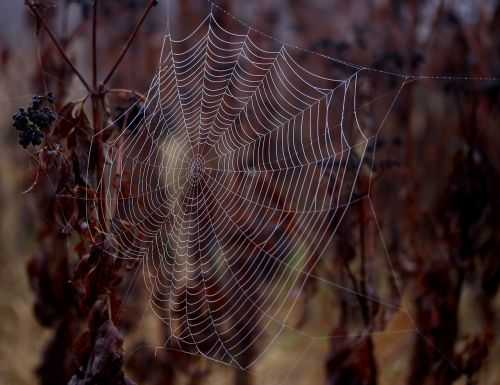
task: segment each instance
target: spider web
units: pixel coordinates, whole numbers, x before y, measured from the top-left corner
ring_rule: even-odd
[[[373,282],[372,290],[363,290],[322,266],[335,255],[335,236],[353,205],[363,201],[377,221],[370,193],[377,139],[404,84],[409,81],[407,77],[363,68],[284,44],[233,19],[222,25],[220,20],[226,13],[214,6],[207,17],[189,34],[179,37],[169,31],[164,37],[160,61],[140,114],[128,120],[132,107],[121,116],[127,126],[107,144],[107,165],[100,182],[106,189],[107,217],[112,218],[111,237],[121,258],[140,261],[150,297],[149,309],[168,329],[168,337],[151,345],[205,357],[246,371],[260,365],[267,354],[292,336],[302,347],[287,367],[280,370],[267,369],[261,380],[270,383],[284,383],[311,351],[315,342],[352,335],[419,332],[412,326],[405,330],[383,331],[389,314],[402,309],[402,299],[378,222],[380,258],[375,261],[379,283]],[[334,294],[349,308],[352,330],[333,333],[309,319],[324,319],[332,326],[338,314],[303,315],[312,291],[320,294],[331,308]],[[361,301],[383,308],[382,315],[368,328],[362,321]],[[359,278],[359,268],[354,261],[353,274]]]

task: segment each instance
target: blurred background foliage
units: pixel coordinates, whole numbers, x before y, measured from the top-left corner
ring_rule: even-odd
[[[500,77],[500,1],[381,0],[359,1],[337,0],[228,0],[215,2],[251,26],[278,39],[326,55],[368,67],[397,73],[431,76],[406,85],[381,136],[380,163],[392,159],[397,165],[380,174],[373,197],[396,275],[403,289],[403,300],[413,315],[420,333],[390,335],[390,331],[414,327],[404,316],[393,314],[385,333],[371,337],[379,384],[478,384],[491,385],[500,383],[499,309],[500,253],[499,149],[500,144],[499,81],[490,80],[459,80],[452,77]],[[29,154],[17,145],[17,135],[11,124],[11,113],[30,102],[32,95],[51,90],[56,95],[58,106],[81,97],[86,92],[66,66],[21,0],[4,0],[0,14],[0,180],[0,384],[36,384],[36,370],[52,332],[40,326],[33,316],[33,296],[28,283],[26,264],[37,249],[37,231],[43,221],[31,196],[20,194],[30,186],[34,176]],[[288,384],[373,384],[373,374],[364,374],[367,341],[345,339],[312,348],[323,360],[304,359],[304,366],[286,379]],[[113,86],[145,92],[155,71],[165,27],[166,5],[164,1],[147,19],[113,81]],[[90,76],[90,0],[46,0],[43,14],[85,76]],[[127,370],[138,383],[233,383],[229,368],[214,366],[209,375],[200,377],[175,365],[180,359],[167,355],[155,359],[154,352],[145,349],[131,355]],[[145,5],[145,0],[101,1],[98,47],[100,68],[110,68]],[[171,1],[170,22],[189,32],[209,11],[210,5],[202,0]],[[287,363],[287,355],[293,355],[294,340],[267,357],[262,373]],[[350,240],[348,227],[339,231],[339,255],[359,246]],[[131,352],[142,336],[125,336],[126,353]],[[311,299],[312,307],[325,306],[325,301]],[[448,357],[459,370],[452,370],[442,357]],[[376,232],[373,222],[367,231]]]

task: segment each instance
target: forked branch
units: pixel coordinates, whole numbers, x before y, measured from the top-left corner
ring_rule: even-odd
[[[92,91],[90,87],[84,78],[69,58],[66,53],[64,49],[60,43],[55,36],[51,29],[44,20],[40,14],[35,3],[31,0],[25,0],[25,3],[35,16],[40,24],[46,31],[53,43],[60,53],[65,62],[68,64],[74,73],[79,79],[88,91],[90,92]]]

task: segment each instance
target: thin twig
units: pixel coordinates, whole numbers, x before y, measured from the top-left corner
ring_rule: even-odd
[[[158,0],[151,0],[147,6],[138,22],[135,26],[127,42],[123,48],[119,56],[114,65],[108,74],[103,82],[104,86],[110,79],[123,59],[140,28],[150,10],[152,9],[152,7],[157,5]]]
[[[124,93],[133,95],[137,97],[142,100],[144,100],[146,99],[145,95],[142,94],[136,91],[127,89],[121,89],[111,88],[105,90],[104,93]]]
[[[25,3],[30,9],[34,14],[42,26],[46,31],[63,58],[66,62],[71,68],[75,75],[77,76],[88,91],[91,92],[91,89],[88,84],[83,77],[68,57],[64,49],[56,38],[50,27],[46,24],[44,20],[31,0],[25,0]]]

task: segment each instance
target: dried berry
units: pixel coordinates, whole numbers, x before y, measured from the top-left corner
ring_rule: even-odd
[[[55,100],[52,93],[50,91],[46,96],[40,95],[33,95],[31,105],[26,109],[20,107],[19,111],[12,116],[14,128],[19,131],[19,144],[25,148],[30,144],[34,146],[40,145],[45,135],[41,130],[46,129],[55,121],[55,114],[49,107],[42,105],[46,102],[53,104]]]

